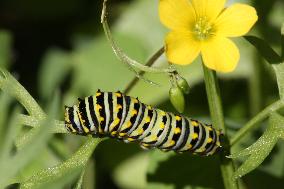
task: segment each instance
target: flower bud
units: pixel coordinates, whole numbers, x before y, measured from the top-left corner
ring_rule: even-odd
[[[182,113],[184,111],[185,103],[184,96],[182,91],[179,87],[175,86],[176,87],[171,87],[170,91],[169,89],[169,94],[170,100],[172,104],[179,113]]]
[[[183,77],[179,77],[177,80],[177,84],[180,89],[181,89],[184,94],[189,94],[190,90],[190,88],[187,82]]]

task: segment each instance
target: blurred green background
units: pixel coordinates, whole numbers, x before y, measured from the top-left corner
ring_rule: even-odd
[[[32,95],[44,109],[50,103],[55,91],[60,91],[62,102],[61,110],[62,114],[58,115],[58,119],[63,120],[63,105],[72,105],[77,101],[77,97],[82,97],[94,94],[96,90],[111,91],[123,90],[135,75],[116,59],[104,35],[100,21],[102,1],[94,0],[63,0],[59,1],[49,0],[38,1],[34,0],[0,0],[0,66],[8,69]],[[98,146],[88,166],[83,183],[83,188],[127,188],[131,189],[154,188],[223,188],[222,181],[216,158],[198,157],[187,154],[177,155],[155,151],[144,151],[134,144],[125,144],[112,140],[107,140]],[[234,133],[239,128],[251,117],[278,98],[277,85],[271,68],[243,38],[234,40],[239,46],[241,54],[241,60],[236,70],[229,74],[220,74],[220,84],[226,120],[230,133]],[[109,4],[109,18],[114,36],[120,47],[134,59],[144,62],[163,45],[163,39],[167,31],[159,21],[157,9],[158,0],[111,0]],[[279,52],[280,30],[281,25],[284,20],[284,0],[261,0],[247,1],[236,1],[253,5],[257,10],[260,19],[251,34],[257,35],[266,40]],[[53,166],[68,158],[83,142],[85,137],[66,135],[55,135],[49,142],[47,147],[41,151],[36,159],[21,171],[21,178],[27,178],[41,169]],[[181,75],[187,79],[191,87],[191,92],[186,98],[187,105],[185,115],[210,122],[208,107],[203,79],[203,73],[199,59],[192,64],[184,67],[176,66]],[[261,167],[244,177],[242,184],[244,188],[269,188],[273,182],[274,188],[282,188],[284,181],[284,143],[279,143],[270,156]],[[168,100],[168,92],[170,85],[168,76],[161,74],[146,74],[145,77],[161,85],[157,86],[140,81],[129,94],[144,102],[169,111],[175,111]],[[235,150],[241,149],[249,145],[261,135],[262,131],[258,130],[245,138]],[[0,106],[3,111],[8,112],[17,105],[9,101],[1,92]],[[0,123],[5,125],[10,118],[9,113],[1,117]],[[165,60],[163,56],[156,65],[165,66]],[[71,189],[77,178],[65,187]],[[16,184],[9,188],[17,188]],[[229,4],[235,1],[229,0]],[[5,128],[1,132],[5,134]]]

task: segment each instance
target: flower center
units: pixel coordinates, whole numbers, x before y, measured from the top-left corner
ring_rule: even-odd
[[[211,23],[209,23],[207,18],[205,17],[201,17],[199,18],[198,18],[194,25],[193,30],[194,33],[197,39],[201,41],[208,39],[211,35],[212,37],[213,31],[214,33]]]

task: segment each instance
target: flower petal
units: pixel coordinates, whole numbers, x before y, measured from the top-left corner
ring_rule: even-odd
[[[217,17],[221,12],[224,8],[226,1],[227,0],[191,0],[193,6],[196,12],[196,14],[197,16],[202,18],[206,17],[208,20],[210,22],[216,19]]]
[[[244,35],[250,30],[257,20],[258,18],[256,11],[254,8],[248,5],[242,4],[235,4],[225,9],[225,10],[217,19],[215,23],[216,29],[219,35],[223,35],[229,37],[235,37]]]
[[[239,60],[240,56],[239,51],[235,44],[230,40],[228,38],[215,36],[214,38],[207,42],[202,44],[202,50],[201,48],[202,57],[204,64],[209,68],[217,71],[224,72],[229,72],[234,70]]]
[[[201,47],[201,43],[199,41],[195,40],[194,36],[189,32],[183,31],[172,31],[167,35],[166,40],[166,55],[168,60],[172,63],[179,64],[183,65],[192,63],[193,60],[197,57],[200,52]]]
[[[186,28],[187,28],[191,25],[192,25],[195,20],[195,12],[189,0],[160,0],[159,3],[159,14],[161,22],[166,26],[171,29]]]

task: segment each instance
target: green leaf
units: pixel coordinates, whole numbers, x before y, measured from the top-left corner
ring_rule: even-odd
[[[24,189],[28,189],[38,187],[42,185],[45,185],[52,182],[65,176],[65,174],[72,174],[72,172],[77,172],[78,170],[82,170],[82,169],[86,164],[89,158],[98,144],[102,141],[102,139],[94,138],[90,137],[85,143],[84,145],[80,147],[78,151],[72,155],[69,159],[62,163],[54,167],[45,169],[37,173],[36,173],[28,179],[22,182],[21,184],[21,188]]]
[[[280,97],[283,101],[284,97],[284,62],[282,63],[273,65],[273,68],[276,74],[277,83]]]
[[[281,63],[281,57],[271,48],[267,42],[262,39],[259,38],[254,36],[244,36],[244,38],[254,46],[263,58],[271,64],[277,64]]]
[[[37,157],[37,152],[44,148],[46,145],[51,136],[51,132],[48,132],[49,129],[53,119],[58,112],[57,113],[58,102],[58,98],[55,98],[55,99],[51,105],[49,113],[49,115],[42,125],[36,132],[29,144],[25,146],[21,149],[15,155],[4,161],[1,161],[0,184],[0,188],[5,185],[9,184],[10,180],[16,176],[22,168],[23,168],[30,162]],[[13,125],[13,127],[17,127],[17,125]]]
[[[77,182],[75,187],[73,188],[76,189],[81,189],[82,188],[84,176],[86,167],[85,166],[81,172],[80,176]]]
[[[70,71],[72,64],[72,58],[71,54],[68,54],[68,53],[58,49],[52,49],[47,52],[45,56],[38,75],[39,77],[39,82],[38,84],[39,88],[40,96],[46,99],[51,96],[61,83],[66,76],[69,71]]]
[[[230,155],[229,158],[233,158],[234,159],[246,156],[249,156],[247,160],[238,168],[234,174],[234,179],[239,178],[250,172],[258,167],[265,159],[270,153],[273,148],[276,144],[279,139],[279,138],[284,136],[284,118],[278,114],[274,113],[275,114],[272,114],[269,120],[269,125],[265,132],[264,133],[254,144],[247,148],[237,153]]]
[[[6,132],[5,133],[5,137],[2,137],[6,140],[4,140],[0,149],[0,162],[5,162],[5,161],[10,159],[10,154],[12,150],[13,146],[13,143],[16,137],[19,133],[21,128],[21,125],[18,123],[17,116],[19,112],[18,109],[15,109],[11,117],[10,122],[8,125],[8,128]]]
[[[12,102],[12,99],[6,94],[2,92],[0,92],[0,113],[1,111],[0,118],[0,147],[1,149],[1,145],[4,139],[5,132],[7,127],[7,121],[9,110],[9,108]]]

